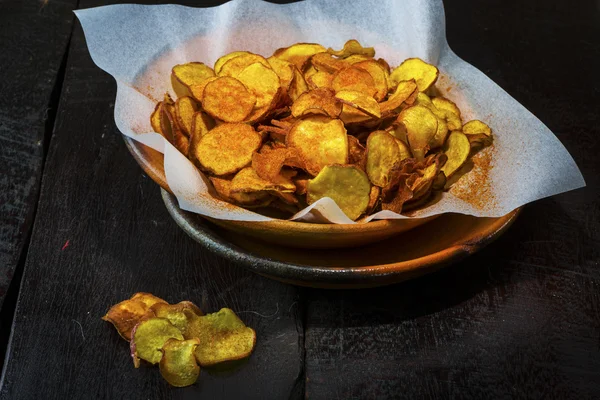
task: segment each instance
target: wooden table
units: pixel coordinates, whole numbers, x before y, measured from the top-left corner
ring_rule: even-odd
[[[587,181],[588,187],[528,205],[508,233],[477,255],[435,274],[390,287],[368,290],[329,291],[297,288],[259,277],[204,250],[184,234],[167,215],[157,185],[144,175],[127,151],[113,120],[115,81],[93,64],[72,9],[101,5],[99,0],[60,0],[34,1],[1,0],[0,5],[0,161],[0,294],[4,302],[0,315],[0,337],[5,354],[0,395],[2,399],[179,398],[317,399],[382,398],[502,398],[587,399],[600,398],[600,125],[597,118],[600,101],[600,10],[596,1],[446,1],[448,42],[455,52],[489,76],[549,126],[575,158]],[[133,369],[126,342],[101,318],[109,306],[138,291],[149,291],[173,303],[188,298],[210,313],[225,305],[232,308],[258,333],[256,352],[240,369],[226,373],[203,372],[197,385],[183,389],[171,389],[154,368]]]

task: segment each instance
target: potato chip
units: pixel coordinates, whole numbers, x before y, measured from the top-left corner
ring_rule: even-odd
[[[357,54],[355,54],[343,59],[345,60],[344,61],[349,64],[352,65],[359,62],[368,60],[372,60],[373,58],[368,56]]]
[[[430,142],[430,148],[433,149],[438,148],[443,146],[447,137],[449,132],[447,123],[444,119],[437,117],[438,121],[437,130]]]
[[[448,179],[466,162],[470,152],[470,144],[466,135],[459,131],[453,131],[448,137],[443,149],[444,153],[449,158],[441,170],[442,170]]]
[[[419,91],[423,92],[433,85],[436,81],[440,71],[434,66],[425,62],[418,58],[410,58],[406,60],[391,73],[390,78],[394,85],[399,82],[413,79],[416,81]]]
[[[246,68],[251,65],[255,63],[259,63],[266,67],[270,69],[271,68],[267,60],[263,57],[259,55],[251,53],[245,53],[232,58],[226,61],[222,66],[220,70],[217,74],[220,77],[230,77],[237,78],[240,73]]]
[[[349,219],[355,220],[366,211],[370,198],[371,185],[367,176],[362,170],[355,166],[351,165],[326,165],[319,173],[316,177],[308,182],[307,189],[307,202],[311,204],[322,198],[327,197],[332,198]]]
[[[296,187],[296,189],[295,193],[298,195],[305,195],[307,191],[307,187],[308,185],[309,179],[303,177],[303,178],[294,179],[294,183]]]
[[[492,136],[488,136],[484,134],[468,134],[470,135],[466,135],[471,145],[472,150],[473,149],[477,149],[491,145],[493,142]]]
[[[412,155],[410,149],[407,145],[406,143],[401,140],[396,138],[396,144],[398,145],[399,151],[399,160],[404,160],[404,159],[412,157]]]
[[[152,364],[158,363],[162,359],[162,354],[161,350],[166,341],[171,338],[179,340],[183,340],[184,338],[181,332],[165,318],[160,318],[154,317],[140,322],[134,327],[131,334],[132,338],[130,343],[131,355],[133,359],[135,368],[138,368],[140,364],[140,359],[144,360]]]
[[[273,56],[267,58],[267,61],[274,72],[279,76],[280,82],[281,87],[288,91],[290,88],[292,81],[294,77],[294,65],[288,62]]]
[[[387,210],[399,213],[403,211],[404,204],[413,197],[413,193],[410,187],[415,180],[419,176],[414,170],[416,160],[412,158],[408,158],[396,163],[390,172],[389,177],[389,182],[387,186],[382,188],[381,193],[381,205],[383,210]]]
[[[342,60],[333,57],[327,53],[317,53],[310,58],[311,65],[318,71],[325,72],[333,74],[347,67],[350,65]]]
[[[198,338],[200,342],[194,353],[199,364],[204,367],[213,365],[228,361],[243,359],[249,356],[254,348],[256,340],[256,332],[251,328],[246,326],[237,316],[233,311],[227,308],[222,308],[219,312],[205,315],[200,317],[189,314],[189,328],[186,332],[186,339]]]
[[[309,90],[308,86],[303,76],[297,68],[294,68],[294,78],[291,84],[289,92],[289,96],[292,101],[296,101],[297,98],[303,93]]]
[[[247,193],[267,191],[272,190],[286,192],[293,192],[297,189],[291,180],[280,172],[273,180],[267,180],[260,177],[252,167],[248,167],[239,171],[234,177],[231,182],[231,193]]]
[[[389,182],[389,175],[391,170],[400,159],[400,148],[395,138],[385,131],[375,131],[369,135],[367,140],[366,161],[366,171],[370,181],[374,185],[381,187],[387,186]]]
[[[347,135],[348,143],[348,164],[352,164],[359,165],[362,163],[366,150],[355,136]]]
[[[278,87],[277,91],[272,100],[271,104],[267,104],[261,107],[255,107],[253,111],[250,114],[243,122],[250,124],[254,124],[263,121],[271,116],[279,103],[281,98],[283,94],[283,89],[280,87]]]
[[[228,54],[221,57],[215,62],[214,68],[213,68],[216,75],[220,75],[219,74],[222,68],[225,63],[233,58],[243,55],[247,54],[251,54],[250,52],[246,51],[233,51],[235,52],[228,53]]]
[[[264,151],[264,150],[259,153],[254,153],[252,157],[252,167],[259,177],[268,181],[276,181],[280,175],[281,170],[286,164],[298,165],[299,161],[298,156],[295,149],[285,148],[277,148]]]
[[[162,348],[162,357],[159,363],[159,370],[164,379],[171,385],[175,387],[183,387],[193,385],[198,379],[200,372],[200,368],[196,360],[195,351],[200,343],[200,339],[196,338],[186,340],[167,339]]]
[[[397,121],[405,126],[409,146],[410,146],[413,155],[419,160],[422,160],[430,147],[430,143],[438,129],[438,119],[428,108],[418,105],[404,109],[399,115]]]
[[[319,71],[314,74],[307,77],[306,81],[310,89],[322,88],[331,88],[332,86],[333,74],[327,73],[329,72]]]
[[[262,141],[261,135],[256,132],[251,126],[240,123],[224,123],[211,130],[201,138],[197,146],[193,151],[194,158],[198,161],[202,168],[216,175],[223,175],[233,173],[238,171],[251,163],[252,155],[260,146]]]
[[[365,95],[364,93],[358,91],[348,90],[340,90],[335,94],[335,98],[336,98],[343,103],[351,106],[374,118],[381,118],[381,113],[379,104],[373,97]]]
[[[286,137],[286,143],[288,147],[297,149],[300,158],[305,164],[306,170],[313,175],[317,175],[324,166],[331,164],[346,164],[348,160],[348,141],[345,127],[341,120],[321,116],[310,116],[295,123]]]
[[[216,118],[226,122],[238,122],[242,121],[250,115],[257,101],[256,96],[249,91],[239,80],[229,77],[221,77],[207,84],[204,90],[202,102],[202,106],[207,113]]]
[[[335,51],[331,48],[327,49],[327,52],[340,58],[345,58],[349,57],[353,55],[360,55],[368,57],[374,57],[375,51],[373,47],[364,48],[357,40],[351,39],[346,42],[342,50]]]
[[[371,189],[369,196],[369,202],[366,209],[365,214],[370,215],[368,214],[372,214],[378,205],[380,200],[380,195],[381,189],[377,186],[372,186]]]
[[[189,139],[182,131],[176,121],[175,110],[175,106],[163,103],[160,110],[161,114],[160,120],[161,128],[161,133],[183,154],[188,154],[189,144]]]
[[[378,89],[375,86],[374,80],[369,73],[363,69],[358,68],[351,66],[335,73],[332,82],[332,88],[337,92],[343,90],[350,90],[357,91],[372,97],[376,94]]]
[[[298,43],[289,47],[276,50],[273,54],[273,56],[289,62],[293,64],[302,72],[305,63],[315,54],[327,51],[322,45],[311,43]]]
[[[248,90],[257,97],[255,108],[259,108],[271,105],[275,96],[276,96],[280,87],[280,80],[277,74],[271,69],[259,63],[255,63],[250,65],[238,74],[237,79],[245,85]]]
[[[127,340],[131,340],[131,330],[147,315],[148,311],[154,304],[161,303],[167,304],[167,302],[148,293],[136,293],[129,299],[121,302],[111,307],[105,316],[102,317],[102,320],[109,322],[116,328],[120,336]]]
[[[268,192],[241,193],[231,193],[231,180],[213,177],[209,177],[209,178],[219,197],[225,201],[243,206],[249,208],[268,206],[271,202],[272,198]]]
[[[339,117],[343,122],[344,124],[349,125],[364,124],[373,120],[373,118],[358,109],[347,104],[343,104],[342,111]]]
[[[196,85],[200,84],[209,78],[215,76],[213,69],[200,62],[191,62],[189,63],[176,65],[172,68],[171,81],[173,88],[178,97],[189,96],[191,93],[189,89],[192,85]]]
[[[328,88],[317,88],[304,93],[298,97],[296,101],[292,104],[291,111],[292,115],[297,118],[311,114],[320,114],[328,116],[332,118],[337,118],[340,114],[342,110],[342,103],[337,99],[333,90]]]
[[[175,114],[178,125],[184,134],[185,134],[189,137],[192,131],[193,115],[197,111],[198,107],[197,103],[190,97],[187,96],[183,97],[179,97],[175,104]]]
[[[396,111],[403,105],[411,105],[416,99],[418,93],[418,89],[415,80],[410,80],[408,81],[403,81],[399,82],[394,93],[391,94],[386,101],[380,103],[380,109],[383,116]]]
[[[187,324],[187,317],[183,310],[190,310],[199,316],[203,315],[202,311],[194,304],[188,301],[183,301],[177,304],[157,303],[150,307],[150,309],[156,317],[168,319],[170,322],[182,332],[185,332]]]
[[[161,123],[160,118],[161,120],[161,110],[162,102],[158,102],[155,107],[154,111],[152,112],[150,120],[152,128],[154,132],[162,134]]]
[[[201,83],[196,85],[193,85],[189,87],[190,94],[192,98],[200,103],[202,103],[204,92],[205,89],[208,84],[220,78],[218,77],[210,77]]]
[[[299,201],[295,193],[285,192],[274,190],[276,191],[270,191],[271,195],[272,194],[279,199],[285,204],[294,206],[299,204]],[[291,211],[289,210],[291,209],[287,208],[282,211]],[[295,209],[290,212],[294,213],[298,210],[296,209]]]
[[[433,105],[437,108],[441,110],[446,110],[460,117],[461,115],[460,109],[457,107],[455,103],[448,99],[443,97],[435,97],[430,99]]]
[[[492,132],[490,127],[484,123],[478,120],[473,120],[466,123],[462,128],[462,132],[466,135],[483,134],[487,136],[491,136]]]
[[[352,64],[357,68],[362,69],[366,71],[370,74],[374,81],[374,85],[377,90],[374,96],[375,100],[379,102],[383,100],[387,96],[388,92],[388,85],[386,76],[386,72],[382,66],[378,62],[374,60],[367,60]]]

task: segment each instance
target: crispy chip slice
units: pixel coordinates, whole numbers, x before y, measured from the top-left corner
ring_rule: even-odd
[[[260,146],[263,138],[251,126],[241,123],[224,123],[211,130],[201,138],[197,146],[194,150],[194,157],[204,169],[211,172],[216,175],[223,175],[233,173],[238,171],[251,163],[252,155]]]
[[[298,97],[292,105],[291,110],[292,115],[297,118],[310,114],[320,114],[328,116],[332,118],[336,118],[342,113],[342,103],[337,99],[334,90],[327,88],[317,88],[304,93]]]
[[[194,149],[198,146],[200,139],[211,130],[215,126],[215,122],[210,116],[205,113],[201,111],[194,112],[192,119],[192,128],[190,138],[190,145],[188,151],[188,156],[193,160]]]
[[[381,113],[379,104],[373,97],[365,95],[364,93],[358,91],[348,90],[340,90],[334,95],[338,100],[343,103],[351,106],[374,118],[381,118]]]
[[[384,100],[388,93],[388,86],[386,74],[385,70],[377,61],[373,60],[367,60],[352,64],[356,67],[362,69],[366,71],[370,74],[374,81],[374,85],[377,90],[374,96],[375,100],[379,102]]]
[[[366,149],[362,145],[359,140],[359,139],[351,135],[347,135],[348,141],[348,164],[352,164],[359,165],[362,163],[365,153]]]
[[[477,149],[483,147],[489,146],[493,143],[493,139],[492,136],[488,136],[484,134],[468,134],[470,135],[466,135],[471,145],[472,150],[473,149]]]
[[[192,98],[201,103],[203,98],[204,92],[205,89],[208,84],[220,78],[215,76],[216,77],[211,77],[199,84],[193,85],[189,87],[190,94]]]
[[[332,88],[337,92],[343,90],[350,90],[357,91],[372,97],[376,94],[378,89],[375,86],[374,80],[370,74],[363,69],[351,66],[335,73],[332,82]]]
[[[461,116],[461,112],[459,108],[457,107],[455,103],[448,99],[440,96],[441,97],[435,97],[431,98],[431,101],[433,105],[437,108],[441,110],[446,110],[453,113],[459,117]]]
[[[417,105],[404,109],[399,115],[397,121],[404,125],[409,145],[413,154],[418,160],[422,160],[430,147],[430,142],[435,135],[438,129],[438,118],[426,107]]]
[[[280,88],[280,80],[278,75],[271,69],[259,63],[255,63],[250,65],[238,74],[237,79],[245,85],[257,98],[255,108],[259,108],[271,105]]]
[[[266,59],[273,70],[278,76],[280,80],[281,87],[288,91],[290,88],[292,81],[294,77],[294,65],[289,62],[273,56]]]
[[[378,205],[380,200],[380,195],[381,189],[377,186],[372,186],[371,189],[369,196],[369,202],[367,208],[365,212],[366,215],[372,214]]]
[[[423,92],[433,85],[436,81],[440,71],[434,66],[425,62],[418,58],[408,58],[390,74],[390,80],[396,85],[398,82],[413,79],[416,81],[419,91]]]
[[[487,136],[491,136],[492,134],[491,128],[486,124],[479,120],[473,120],[466,123],[462,128],[463,133],[466,135],[483,134]]]
[[[449,158],[441,169],[447,178],[450,178],[466,161],[470,152],[470,144],[466,135],[459,131],[453,131],[449,135],[443,148],[444,153]]]
[[[140,359],[144,360],[152,364],[158,363],[162,357],[161,349],[166,341],[171,338],[179,340],[183,340],[183,336],[179,329],[173,325],[168,319],[154,317],[140,322],[135,326],[131,334],[132,338],[130,344],[131,355],[133,359],[135,368],[138,368],[140,364]]]
[[[200,369],[195,356],[195,350],[200,343],[200,339],[196,338],[185,340],[167,339],[162,348],[162,357],[159,363],[159,370],[164,379],[171,385],[175,387],[183,387],[193,385],[197,380],[200,373]]]
[[[250,115],[257,101],[256,96],[249,91],[239,80],[231,77],[221,77],[207,84],[204,90],[202,102],[202,106],[207,113],[216,118],[226,122],[238,122],[242,121]]]
[[[160,110],[161,114],[160,120],[161,126],[161,133],[183,154],[188,154],[189,144],[189,139],[183,132],[176,121],[175,106],[169,104],[163,103]]]
[[[308,85],[310,89],[321,88],[321,87],[330,88],[332,87],[333,74],[328,73],[326,72],[320,71],[306,78],[305,78]]]
[[[316,177],[308,182],[307,189],[307,202],[311,204],[322,198],[327,197],[333,199],[340,208],[350,219],[355,220],[366,211],[370,198],[371,185],[367,176],[361,169],[353,165],[326,165]]]
[[[404,160],[404,159],[412,157],[410,149],[402,140],[396,138],[396,142],[398,146],[400,152],[399,156],[399,160]]]
[[[381,187],[387,186],[389,182],[389,178],[390,172],[394,166],[400,159],[400,148],[395,138],[388,133],[380,130],[370,134],[367,140],[366,165],[366,172],[372,184]]]
[[[121,302],[111,307],[107,313],[102,319],[113,324],[120,336],[127,340],[131,340],[131,333],[133,328],[146,316],[148,311],[152,305],[159,303],[168,304],[164,300],[147,293],[140,292],[135,294],[129,299]]]
[[[246,207],[262,207],[267,205],[272,201],[272,197],[266,192],[242,193],[231,193],[231,180],[213,177],[209,177],[217,193],[220,198],[231,203],[240,205]]]
[[[246,51],[236,51],[229,53],[219,58],[215,63],[214,68],[213,68],[216,75],[220,75],[219,74],[224,64],[228,61],[236,57],[247,54],[251,54],[250,52]]]
[[[352,65],[362,61],[370,60],[374,58],[367,56],[358,54],[354,54],[344,59],[345,62]]]
[[[251,328],[246,326],[237,316],[233,311],[227,308],[223,308],[218,312],[199,317],[188,313],[189,320],[188,329],[185,334],[186,339],[197,338],[200,340],[200,344],[196,347],[195,353],[196,359],[200,365],[204,367],[213,365],[228,361],[237,360],[248,357],[254,349],[256,338],[256,332]]]
[[[254,153],[252,157],[252,167],[256,172],[259,177],[268,181],[276,181],[280,175],[281,169],[286,165],[298,166],[299,162],[297,153],[295,149],[283,147],[266,150],[267,146],[263,146],[264,150],[259,153]]]
[[[303,76],[297,68],[294,68],[294,78],[290,87],[289,96],[292,101],[296,101],[299,96],[303,93],[309,90],[309,88]]]
[[[311,64],[317,71],[325,72],[333,74],[342,69],[346,68],[349,64],[342,60],[333,57],[327,53],[317,53],[310,58]]]
[[[343,121],[344,124],[360,124],[368,122],[373,120],[373,118],[361,111],[354,107],[347,104],[343,104],[342,111],[339,118]]]
[[[255,63],[259,63],[266,67],[270,69],[270,65],[267,60],[263,57],[259,55],[251,53],[245,53],[232,58],[226,61],[222,66],[220,70],[217,75],[221,77],[226,76],[237,78],[240,73],[247,67]]]
[[[331,164],[346,164],[348,160],[348,141],[346,131],[343,122],[337,119],[333,119],[323,116],[310,116],[295,123],[286,137],[286,143],[288,147],[297,149],[300,158],[305,164],[306,170],[313,175],[317,175],[324,166]]]
[[[161,125],[161,114],[160,109],[162,105],[162,102],[158,102],[156,105],[154,110],[151,115],[150,119],[151,125],[154,131],[154,132],[162,134]]]
[[[213,69],[200,62],[191,62],[189,63],[176,65],[172,68],[171,77],[171,82],[174,90],[178,97],[186,96],[190,95],[189,87],[200,84],[209,78],[215,76]]]
[[[157,303],[150,307],[150,309],[156,317],[168,319],[174,326],[178,328],[181,332],[185,331],[187,324],[187,317],[183,310],[190,310],[199,316],[203,315],[202,311],[194,304],[188,301],[183,301],[176,304]]]
[[[444,119],[437,117],[438,121],[437,130],[430,142],[430,148],[434,149],[437,148],[442,147],[445,142],[449,132],[448,125]]]
[[[313,43],[298,43],[286,48],[280,48],[273,53],[273,56],[289,62],[293,64],[302,72],[305,63],[315,54],[327,51],[322,45]]]
[[[293,192],[297,189],[294,184],[290,179],[279,172],[274,180],[267,180],[260,177],[252,167],[248,167],[239,171],[234,177],[231,182],[231,193],[249,193],[273,190],[284,192]]]
[[[399,82],[394,92],[390,95],[386,101],[380,103],[380,109],[383,116],[396,111],[403,105],[409,105],[414,103],[419,92],[415,80],[410,80],[408,81],[403,81]]]
[[[194,113],[198,110],[198,105],[191,97],[185,96],[178,98],[175,104],[175,113],[178,125],[184,134],[185,134],[189,137],[192,131],[193,117]]]
[[[331,48],[328,48],[327,51],[329,54],[334,55],[340,58],[346,58],[355,55],[359,55],[369,57],[374,57],[375,51],[373,47],[363,47],[357,40],[351,39],[346,42],[342,50],[336,51]]]

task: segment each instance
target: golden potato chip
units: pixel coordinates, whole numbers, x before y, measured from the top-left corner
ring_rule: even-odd
[[[288,147],[297,149],[300,158],[305,164],[306,170],[313,175],[317,175],[324,166],[331,164],[346,164],[348,160],[348,141],[346,131],[343,122],[337,119],[333,119],[323,116],[310,116],[295,123],[286,137],[286,143]]]
[[[344,45],[343,49],[335,52],[332,48],[328,48],[327,51],[329,54],[334,55],[340,58],[345,58],[349,57],[353,55],[359,55],[369,57],[374,57],[375,51],[373,47],[364,48],[357,40],[352,39],[347,41]]]
[[[358,109],[347,104],[343,104],[342,111],[339,117],[343,122],[343,123],[348,125],[355,124],[362,124],[373,120],[373,118]]]
[[[238,122],[242,121],[250,115],[257,101],[256,96],[249,91],[239,80],[229,77],[221,77],[207,84],[204,90],[202,102],[202,106],[207,113],[216,118],[226,122]]]
[[[412,158],[408,158],[396,163],[390,172],[389,177],[389,182],[387,186],[382,188],[381,193],[381,201],[382,209],[400,213],[403,211],[404,204],[413,197],[413,193],[410,188],[419,174],[414,172],[414,169],[417,162]]]
[[[487,146],[491,145],[493,142],[492,136],[488,136],[484,134],[468,134],[470,135],[466,135],[471,145],[471,149],[476,149]]]
[[[158,303],[162,303],[167,304],[167,302],[148,293],[136,293],[129,299],[121,302],[111,307],[105,316],[102,317],[102,320],[109,322],[116,328],[120,336],[127,340],[131,340],[131,334],[132,330],[147,314],[151,306]]]
[[[159,370],[164,379],[171,385],[175,387],[183,387],[193,385],[198,379],[200,372],[200,368],[196,360],[195,353],[196,348],[200,343],[200,339],[196,338],[185,340],[167,339],[162,348],[162,357],[159,363]]]
[[[387,186],[389,182],[389,176],[390,172],[394,166],[400,159],[400,148],[395,138],[385,131],[375,131],[369,135],[367,140],[366,161],[366,171],[370,181],[374,185],[382,187]]]
[[[271,69],[259,63],[255,63],[250,65],[238,74],[237,79],[245,85],[257,98],[255,108],[260,108],[271,104],[280,87],[280,80],[277,74]]]
[[[176,65],[172,68],[171,81],[173,88],[178,97],[186,96],[190,95],[189,87],[200,84],[207,79],[215,76],[215,72],[211,68],[200,62],[191,62],[189,63]]]
[[[461,114],[460,110],[456,105],[455,103],[448,99],[443,97],[432,97],[431,100],[432,104],[437,108],[441,110],[446,110],[453,113],[459,117],[461,116]]]
[[[426,107],[430,109],[435,108],[431,99],[428,95],[420,91],[417,95],[415,102],[415,105],[420,105]]]
[[[368,60],[372,60],[373,58],[368,56],[357,54],[355,54],[343,59],[345,60],[344,61],[349,64],[352,65],[359,62]]]
[[[253,207],[261,207],[266,206],[273,200],[269,193],[265,192],[241,193],[231,193],[231,180],[213,177],[209,177],[209,178],[219,197],[225,201],[235,204],[250,208]]]
[[[199,317],[190,314],[189,328],[186,332],[186,339],[198,338],[200,342],[195,351],[195,357],[199,364],[204,367],[213,365],[228,361],[237,360],[248,357],[254,348],[256,340],[256,332],[251,328],[246,326],[237,316],[233,311],[227,308],[223,308],[218,312]]]
[[[323,88],[321,87],[327,88],[331,88],[332,84],[333,76],[334,75],[327,72],[321,71],[316,72],[316,73],[309,76],[305,78],[308,85],[310,89]]]
[[[399,160],[404,160],[404,159],[412,157],[410,150],[406,143],[401,140],[396,138],[396,142],[398,146],[400,152],[399,155]]]
[[[342,60],[333,57],[327,53],[317,53],[310,58],[311,64],[317,71],[325,72],[333,74],[342,69],[346,68],[350,64],[348,64]]]
[[[273,70],[278,76],[280,80],[280,84],[286,91],[290,89],[291,84],[294,77],[294,65],[288,62],[273,56],[266,59]]]
[[[192,131],[190,137],[188,152],[188,158],[193,161],[196,161],[194,157],[195,151],[201,138],[211,130],[215,125],[215,121],[209,116],[205,113],[201,111],[197,111],[193,116],[192,121]]]
[[[381,189],[377,186],[372,186],[371,189],[369,196],[369,202],[367,208],[365,212],[366,215],[372,214],[378,205],[380,200],[380,195]]]
[[[459,131],[453,131],[448,137],[443,148],[444,153],[449,158],[441,169],[447,178],[450,178],[466,161],[470,152],[470,144],[466,135]]]
[[[298,43],[289,47],[276,50],[273,54],[273,56],[289,62],[293,64],[302,72],[305,63],[315,54],[327,51],[322,45],[311,43]]]
[[[247,193],[267,191],[272,190],[286,192],[294,192],[296,188],[293,182],[280,171],[273,180],[267,180],[260,177],[252,167],[248,167],[239,171],[234,177],[231,182],[231,193]]]
[[[188,154],[189,146],[189,139],[183,132],[176,121],[175,110],[175,106],[163,103],[160,109],[161,115],[160,119],[161,127],[161,133],[183,154]]]
[[[410,146],[413,155],[419,160],[422,160],[429,149],[431,140],[435,135],[438,129],[438,119],[428,108],[417,105],[404,109],[399,115],[397,121],[405,126],[409,146]]]
[[[168,319],[170,322],[182,332],[185,332],[187,324],[187,317],[183,310],[190,310],[199,316],[203,315],[202,311],[194,304],[188,301],[183,301],[176,304],[158,303],[151,306],[150,309],[156,317]]]
[[[274,126],[265,125],[259,124],[257,127],[258,132],[262,134],[267,134],[276,142],[280,142],[284,143],[286,136],[290,129],[286,129]]]
[[[440,71],[434,66],[425,62],[418,58],[410,58],[406,60],[391,73],[390,78],[394,85],[399,82],[413,79],[416,81],[419,91],[423,92],[433,85],[436,81]]]
[[[299,161],[298,156],[295,149],[285,148],[276,148],[265,151],[263,150],[259,153],[254,153],[252,157],[252,167],[259,177],[268,181],[276,181],[280,175],[281,169],[287,164],[292,164],[297,165]]]
[[[479,120],[473,120],[466,123],[462,128],[463,133],[466,135],[483,134],[487,136],[491,136],[492,134],[491,128],[487,125]]]
[[[364,155],[366,150],[355,136],[347,135],[348,143],[348,164],[354,164],[359,165],[362,163]]]
[[[375,86],[374,80],[370,74],[363,69],[358,68],[351,66],[335,73],[332,82],[332,88],[337,92],[343,90],[350,90],[357,91],[372,97],[376,94],[378,89]]]
[[[250,52],[246,51],[233,51],[235,52],[228,53],[228,54],[221,57],[215,62],[214,68],[213,68],[216,75],[220,75],[219,74],[224,64],[228,61],[236,57],[247,54],[251,54]]]
[[[394,93],[390,95],[386,101],[380,103],[380,109],[383,116],[389,113],[394,112],[403,105],[411,105],[416,99],[418,93],[418,89],[415,80],[410,80],[408,81],[403,81],[399,82]]]
[[[337,118],[342,111],[342,103],[337,99],[334,90],[327,88],[317,88],[304,93],[297,98],[292,105],[291,110],[292,115],[297,118],[311,114],[320,114],[328,116],[332,118]]]
[[[308,86],[303,76],[297,68],[294,68],[294,78],[290,87],[289,96],[292,101],[296,101],[299,96],[303,93],[309,90]]]
[[[153,128],[154,132],[163,134],[162,133],[161,126],[161,110],[162,102],[158,102],[155,107],[154,111],[152,112],[150,120],[152,128]]]
[[[140,322],[134,327],[131,334],[132,338],[130,343],[131,353],[134,362],[134,366],[138,368],[140,364],[140,359],[144,360],[152,364],[158,363],[162,357],[161,349],[166,341],[171,338],[179,340],[183,340],[184,338],[181,332],[165,318],[160,318],[154,317]]]
[[[197,111],[198,107],[197,103],[190,97],[187,96],[178,98],[175,104],[175,114],[177,121],[178,125],[184,134],[185,134],[189,137],[192,131],[193,115]]]
[[[259,63],[266,67],[270,69],[271,68],[267,60],[263,57],[259,55],[251,53],[245,53],[232,58],[228,60],[222,65],[220,71],[216,74],[220,77],[230,77],[237,78],[240,73],[247,67],[255,63]]]
[[[443,146],[447,137],[449,132],[447,123],[444,119],[437,117],[438,121],[437,130],[430,142],[430,148],[435,149]]]
[[[263,121],[271,116],[279,103],[281,98],[283,94],[283,89],[278,86],[277,91],[272,100],[272,102],[261,107],[255,107],[251,113],[243,122],[250,124],[254,124]]]
[[[201,103],[203,98],[204,92],[205,89],[208,84],[220,78],[218,77],[210,77],[201,83],[196,85],[191,85],[189,88],[190,94],[192,98],[200,103]]]
[[[204,169],[216,175],[223,175],[233,173],[238,171],[251,163],[252,155],[260,146],[263,138],[251,126],[241,123],[224,123],[211,130],[201,138],[197,146],[194,150],[194,157]]]
[[[336,98],[343,103],[351,106],[374,118],[381,118],[381,113],[379,104],[372,96],[368,96],[361,92],[350,90],[340,90],[335,94],[335,98]]]
[[[322,198],[327,197],[331,198],[350,219],[355,220],[366,211],[370,198],[371,185],[367,176],[362,170],[355,166],[351,165],[326,165],[319,173],[316,177],[308,182],[307,189],[307,202],[311,204]]]
[[[375,100],[379,102],[383,100],[387,96],[388,92],[388,87],[386,75],[386,71],[384,69],[377,61],[373,60],[366,60],[354,64],[353,63],[354,67],[362,69],[366,71],[370,74],[374,81],[374,85],[377,90],[374,96]]]

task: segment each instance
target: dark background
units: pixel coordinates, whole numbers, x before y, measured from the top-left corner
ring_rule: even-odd
[[[80,25],[71,10],[106,4],[96,0],[0,1],[0,299],[0,347],[5,359],[0,398],[55,399],[104,398],[323,398],[505,398],[600,399],[600,258],[599,141],[600,1],[446,0],[448,44],[458,55],[481,70],[537,116],[557,135],[578,163],[588,187],[528,205],[510,230],[496,242],[469,259],[432,275],[385,288],[355,291],[332,291],[297,288],[258,277],[202,249],[177,227],[163,207],[158,186],[145,176],[127,151],[113,120],[115,81],[91,62]],[[109,306],[138,291],[149,291],[172,302],[190,298],[209,313],[225,305],[235,310],[258,334],[257,350],[244,365],[230,372],[203,371],[197,385],[184,389],[171,389],[154,368],[133,369],[126,343],[100,318]],[[184,2],[189,5],[215,5],[222,2]]]

